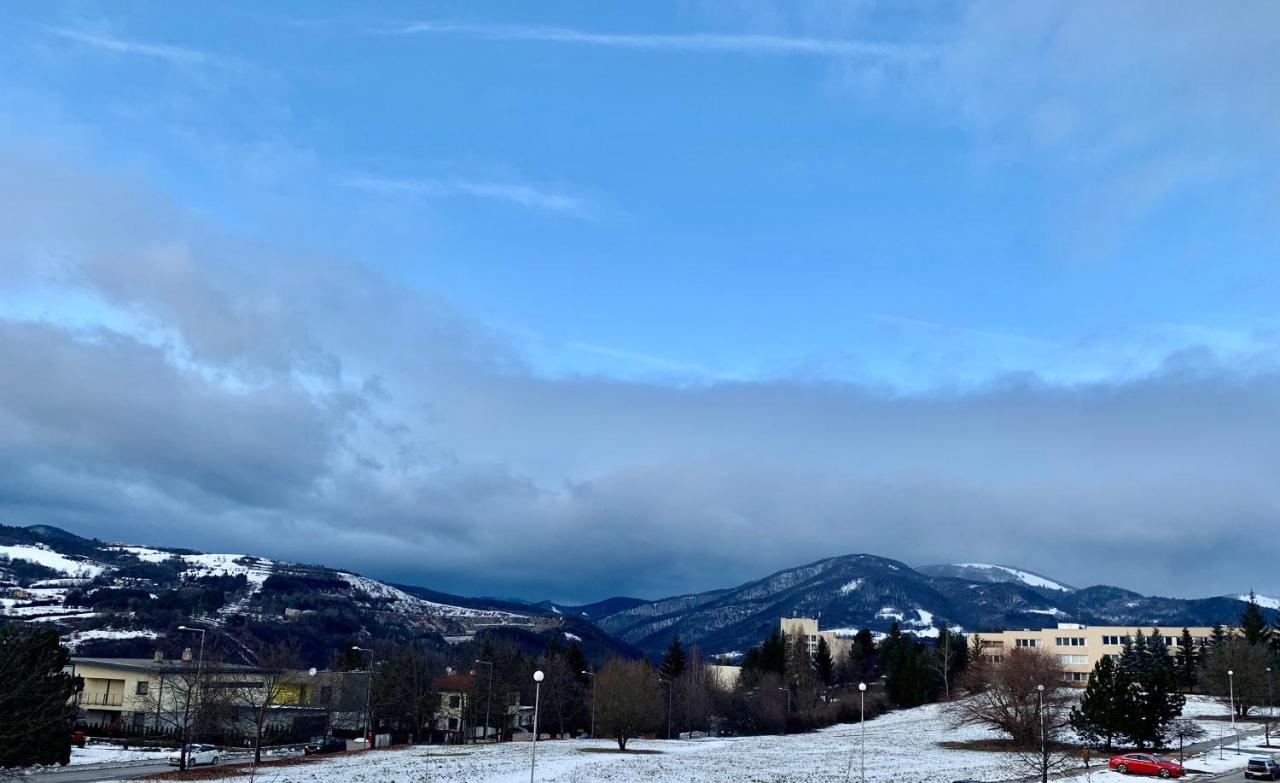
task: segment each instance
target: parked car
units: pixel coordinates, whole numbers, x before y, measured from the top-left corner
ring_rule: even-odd
[[[1109,768],[1123,774],[1136,774],[1157,775],[1162,778],[1171,778],[1185,776],[1186,772],[1182,765],[1165,759],[1157,755],[1146,753],[1130,753],[1110,757]]]
[[[202,765],[215,765],[219,763],[221,756],[220,750],[217,746],[198,744],[189,744],[187,748],[187,767]],[[181,751],[170,754],[168,758],[169,765],[181,766]]]
[[[347,748],[347,743],[345,739],[333,736],[316,737],[304,747],[304,754],[306,755],[345,752]]]
[[[1251,779],[1269,780],[1273,781],[1280,780],[1280,766],[1271,757],[1250,757],[1247,763],[1244,774],[1246,780]]]

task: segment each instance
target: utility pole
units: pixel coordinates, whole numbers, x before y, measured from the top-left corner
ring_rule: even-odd
[[[493,662],[476,659],[475,663],[488,666],[489,668],[488,686],[486,694],[485,728],[484,737],[486,743],[489,739],[490,717],[490,709],[492,692],[493,676]]]
[[[1048,764],[1047,743],[1045,725],[1045,718],[1043,708],[1043,700],[1044,684],[1037,684],[1038,712],[1040,727],[1041,751],[1041,779],[1042,783],[1047,783]]]
[[[867,688],[866,682],[860,682],[858,686],[860,697],[860,720],[861,738],[860,783],[865,783],[865,761],[866,739],[865,714],[865,695]]]
[[[177,630],[191,632],[200,634],[200,643],[197,661],[197,679],[195,685],[197,696],[197,711],[203,708],[203,653],[206,634],[206,629],[191,628],[181,624]],[[189,710],[184,723],[183,744],[180,754],[180,770],[187,769],[188,756],[191,734],[190,730],[191,718]],[[190,688],[186,696],[189,704],[191,700]]]
[[[595,739],[595,672],[589,672],[585,669],[581,671],[584,676],[591,678],[591,739]],[[1269,673],[1271,669],[1267,669]]]
[[[371,731],[371,719],[372,707],[371,694],[373,675],[373,650],[368,648],[364,648],[354,645],[350,649],[359,652],[365,652],[369,653],[369,661],[366,694],[366,721],[365,728],[366,750],[371,750],[374,743]]]

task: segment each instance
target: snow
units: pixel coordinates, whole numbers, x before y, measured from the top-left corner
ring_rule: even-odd
[[[583,642],[582,637],[572,633],[568,632],[562,632],[565,637],[570,640],[578,642]]]
[[[102,573],[103,566],[86,561],[71,559],[41,544],[34,545],[0,545],[0,557],[31,562],[47,567],[65,575],[89,578],[95,577]]]
[[[98,629],[96,630],[78,631],[69,635],[65,641],[68,647],[73,650],[82,642],[98,640],[112,640],[144,638],[149,639],[155,639],[158,635],[155,631],[145,630]]]
[[[806,734],[671,741],[629,741],[628,748],[659,753],[628,755],[583,750],[616,750],[616,744],[606,740],[538,742],[536,779],[542,783],[616,782],[643,781],[647,783],[798,783],[859,780],[860,725],[845,724]],[[350,781],[465,781],[469,783],[518,783],[529,779],[531,748],[530,743],[508,743],[489,746],[436,746],[391,750],[329,758],[310,764],[272,769],[273,783],[336,783]],[[942,705],[930,705],[885,715],[866,724],[866,780],[878,783],[906,780],[952,780],[961,769],[967,778],[1008,779],[1006,754],[939,748],[938,742],[988,739],[994,736],[985,729],[974,727],[951,728]]]
[[[198,554],[177,556],[189,566],[182,574],[183,579],[191,579],[208,576],[235,576],[244,575],[255,591],[261,589],[263,583],[273,572],[274,563],[270,560],[238,554]]]
[[[83,748],[72,746],[69,765],[100,764],[115,764],[142,761],[163,762],[174,749],[155,749],[151,750],[125,749],[117,745],[105,744],[88,744]]]
[[[1024,610],[1028,613],[1031,613],[1054,616],[1065,616],[1065,613],[1058,609],[1053,608],[1051,609],[1032,609]]]
[[[1030,586],[1065,592],[1070,592],[1071,588],[1061,584],[1022,570],[1006,566],[978,563],[961,563],[956,566],[964,568],[970,568],[982,570],[994,570],[1003,572],[1012,576],[1019,581]]]
[[[884,619],[894,619],[901,623],[905,616],[893,606],[887,606],[882,608],[876,613],[876,617]]]
[[[120,552],[132,555],[144,562],[153,563],[159,563],[167,561],[176,556],[175,554],[147,547],[130,545],[122,545],[118,544],[107,546],[108,550]]]
[[[839,591],[842,595],[846,595],[859,589],[863,584],[865,580],[862,578],[857,578],[840,587]]]
[[[916,611],[919,618],[918,621],[907,621],[910,623],[916,625],[927,627],[931,627],[933,624],[933,614],[923,609],[917,608]]]
[[[1259,607],[1275,610],[1280,610],[1280,598],[1276,598],[1262,595],[1254,595],[1253,599]],[[1250,600],[1250,596],[1246,594],[1234,596],[1236,599],[1246,603]]]
[[[337,575],[354,588],[375,598],[390,600],[390,610],[403,613],[421,613],[458,618],[471,618],[492,620],[495,624],[516,623],[527,623],[529,618],[525,616],[502,611],[474,609],[439,603],[419,598],[384,583],[365,577],[340,571]]]

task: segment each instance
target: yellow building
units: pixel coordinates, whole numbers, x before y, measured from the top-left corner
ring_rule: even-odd
[[[804,638],[810,655],[816,654],[820,639],[825,639],[833,661],[841,661],[848,655],[853,645],[853,638],[841,636],[832,631],[823,631],[819,629],[818,619],[802,617],[780,618],[780,631],[791,644],[797,638]]]
[[[1070,684],[1082,686],[1087,683],[1091,671],[1102,655],[1118,658],[1125,644],[1140,632],[1149,637],[1153,634],[1153,626],[1090,626],[1073,623],[1058,623],[1055,628],[977,633],[985,660],[995,663],[1002,662],[1008,651],[1018,648],[1040,649],[1056,656],[1064,672],[1064,680]],[[1182,626],[1175,628],[1155,628],[1156,633],[1173,654],[1182,643]],[[1207,642],[1212,633],[1211,627],[1188,627],[1194,644],[1198,646]]]

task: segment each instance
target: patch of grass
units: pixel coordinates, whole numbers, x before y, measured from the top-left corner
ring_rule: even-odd
[[[578,752],[587,753],[616,754],[635,755],[658,755],[664,753],[664,751],[653,749],[633,749],[621,750],[614,748],[580,748]]]

